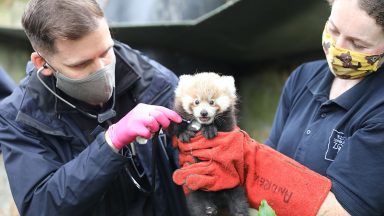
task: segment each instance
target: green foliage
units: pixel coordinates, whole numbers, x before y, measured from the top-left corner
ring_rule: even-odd
[[[258,216],[276,216],[276,214],[274,210],[269,206],[266,200],[262,200],[260,205],[259,208],[258,212]]]
[[[26,0],[0,0],[0,27],[7,27],[16,28],[14,27],[20,28],[21,26],[21,17],[25,7],[28,1]]]
[[[30,53],[29,47],[25,47],[25,43],[18,40],[13,40],[11,37],[2,35],[3,33],[0,36],[0,66],[8,72],[13,79],[17,82],[23,77],[25,76],[25,67],[26,63],[30,58]],[[5,31],[8,29],[21,28],[21,17],[28,0],[0,0],[0,27],[1,31]]]
[[[30,57],[30,52],[26,50],[20,49],[22,48],[17,48],[16,44],[8,45],[0,43],[0,66],[8,72],[10,76],[14,79],[16,83],[20,81],[21,78],[25,76],[25,66]]]
[[[249,211],[249,215],[252,216],[258,216],[258,211],[256,209],[250,208]]]
[[[282,88],[289,74],[290,70],[283,70],[271,67],[273,68],[265,68],[260,71],[255,71],[248,75],[236,78],[236,82],[240,99],[239,100],[240,107],[239,108],[239,124],[241,128],[248,132],[251,137],[261,142],[262,142],[268,137],[273,121],[278,102]]]
[[[250,208],[249,211],[249,215],[252,216],[276,216],[276,214],[274,210],[269,206],[266,200],[262,200],[258,210]]]

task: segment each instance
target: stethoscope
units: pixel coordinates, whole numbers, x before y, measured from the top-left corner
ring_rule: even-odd
[[[153,146],[152,147],[152,182],[151,189],[146,188],[140,184],[138,179],[144,178],[145,174],[143,171],[141,174],[134,160],[134,156],[136,155],[134,148],[135,143],[132,143],[121,150],[122,155],[129,159],[130,163],[125,166],[126,171],[134,185],[142,192],[148,194],[155,192],[156,167],[156,156],[157,146],[161,146],[165,149],[162,139],[159,137],[165,137],[165,135],[161,129],[159,132],[155,133],[152,139]],[[96,119],[99,123],[103,123],[107,120],[116,116],[116,113],[114,109],[115,105],[115,88],[113,91],[113,100],[111,108],[106,111],[96,115],[87,112],[77,107],[73,104],[66,100],[55,92],[44,82],[40,76],[41,71],[48,68],[47,62],[42,67],[37,70],[37,77],[43,86],[57,98],[65,103],[72,108],[78,111],[87,117],[92,119]],[[134,172],[130,171],[134,169]]]
[[[140,142],[134,142],[124,148],[128,149],[127,150],[124,156],[129,159],[130,162],[126,164],[125,169],[126,173],[128,174],[130,179],[139,191],[145,194],[152,194],[152,198],[153,208],[155,208],[156,199],[154,195],[156,190],[157,166],[157,159],[162,149],[164,157],[169,160],[168,155],[165,147],[167,142],[165,133],[161,130],[152,135],[152,150],[151,173],[151,184],[149,188],[144,186],[146,176],[144,170],[141,174],[134,160],[135,155],[134,144]],[[92,119],[96,119],[100,124],[116,116],[116,112],[114,111],[115,103],[115,89],[113,89],[113,102],[111,108],[104,112],[96,115],[87,112],[77,107],[73,104],[63,98],[51,89],[49,87],[42,79],[40,76],[41,71],[49,67],[46,62],[41,68],[37,70],[37,77],[44,87],[56,97],[71,107],[87,117]],[[177,210],[182,212],[175,213],[178,215],[187,215],[185,203],[181,205],[183,210]],[[183,122],[188,124],[192,121],[183,119]],[[153,209],[154,215],[157,209]],[[122,150],[121,153],[125,153]],[[141,181],[139,179],[145,179]]]
[[[151,194],[155,192],[156,186],[156,177],[157,163],[156,165],[157,157],[157,153],[160,147],[164,152],[166,157],[168,157],[165,148],[166,136],[161,128],[160,131],[156,132],[151,138],[152,142],[152,148],[151,171],[151,185],[150,183],[151,188],[147,188],[140,184],[138,179],[142,179],[145,174],[144,172],[140,173],[139,169],[137,167],[133,157],[136,153],[135,154],[134,145],[138,142],[133,142],[129,145],[125,147],[125,153],[123,150],[123,155],[130,159],[131,163],[126,166],[125,169],[134,185],[142,192],[146,194]],[[135,172],[131,172],[132,169]]]

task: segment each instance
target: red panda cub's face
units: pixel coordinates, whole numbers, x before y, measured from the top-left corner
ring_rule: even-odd
[[[236,91],[233,76],[221,76],[215,73],[209,72],[205,72],[192,75],[184,75],[180,76],[179,84],[175,91],[175,105],[182,108],[185,112],[191,115],[201,124],[209,124],[213,123],[214,119],[224,112],[233,108],[236,102]]]

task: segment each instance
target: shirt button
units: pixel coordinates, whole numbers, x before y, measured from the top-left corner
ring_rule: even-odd
[[[306,132],[306,133],[308,136],[311,132],[312,131],[308,129]]]
[[[322,113],[321,116],[323,118],[324,118],[328,115],[326,113]]]

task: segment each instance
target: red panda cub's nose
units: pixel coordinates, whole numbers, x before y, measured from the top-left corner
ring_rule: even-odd
[[[200,113],[201,116],[203,117],[207,117],[208,116],[208,112],[206,110],[202,110]]]

